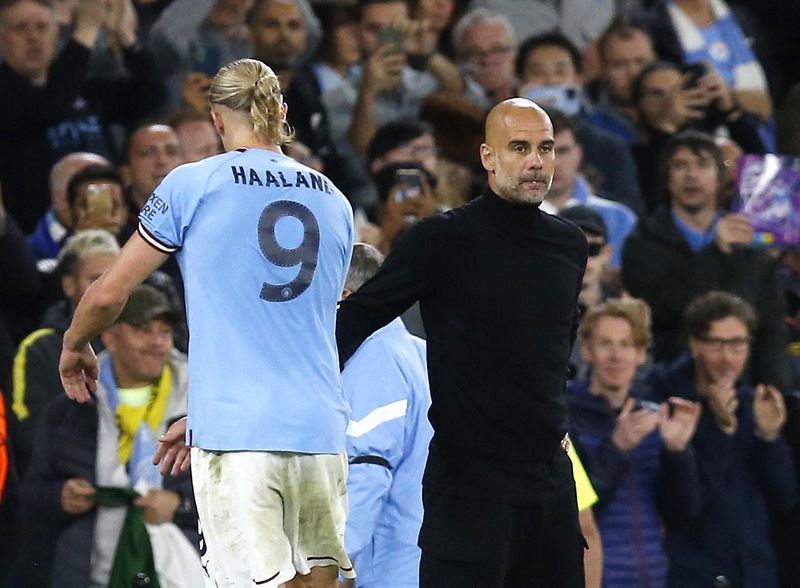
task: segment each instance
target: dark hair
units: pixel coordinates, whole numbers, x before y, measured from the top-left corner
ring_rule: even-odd
[[[582,72],[582,61],[580,53],[576,46],[564,35],[558,31],[554,31],[530,37],[522,42],[518,49],[516,61],[516,73],[519,78],[523,75],[528,55],[534,50],[542,46],[557,46],[567,51],[577,73]]]
[[[358,22],[359,14],[357,6],[353,4],[331,3],[314,4],[313,10],[320,22],[321,29],[323,32],[315,53],[317,57],[324,61],[333,57],[334,47],[334,30],[338,27],[348,24]]]
[[[652,44],[652,39],[649,30],[643,26],[633,21],[629,17],[623,16],[616,16],[602,34],[597,41],[597,50],[602,60],[605,59],[605,53],[608,42],[613,36],[624,40],[629,40],[638,32],[642,33],[650,39]]]
[[[23,1],[24,0],[0,0],[0,14],[6,9],[11,7]],[[39,5],[47,8],[54,11],[54,0],[29,0]]]
[[[575,118],[567,115],[557,109],[551,108],[544,108],[551,121],[553,128],[553,135],[555,136],[562,132],[571,131],[577,140],[578,124]]]
[[[369,166],[373,163],[375,159],[381,157],[390,151],[418,138],[427,133],[433,135],[433,129],[429,124],[418,119],[407,118],[389,122],[380,127],[375,134],[369,144],[367,150],[367,159]]]
[[[79,195],[78,191],[82,184],[92,182],[104,180],[113,182],[122,187],[124,183],[120,174],[113,166],[97,165],[90,165],[74,174],[67,186],[67,196],[69,205],[73,206]]]
[[[661,173],[665,183],[669,175],[669,167],[672,159],[677,151],[683,148],[687,148],[694,154],[698,156],[704,155],[708,155],[713,158],[717,168],[718,178],[721,178],[724,173],[725,167],[723,154],[712,135],[698,130],[689,129],[678,133],[672,136],[664,147],[661,156]]]
[[[720,320],[731,317],[738,319],[746,326],[751,335],[757,327],[757,316],[753,307],[741,298],[731,293],[720,291],[711,291],[692,300],[686,308],[683,315],[684,327],[689,337],[696,338],[702,338],[707,335],[711,327],[711,323]]]
[[[657,61],[643,67],[632,83],[631,92],[631,97],[634,104],[638,103],[642,97],[643,91],[642,87],[645,79],[653,72],[665,70],[671,70],[680,71],[680,67],[674,63],[666,61]]]

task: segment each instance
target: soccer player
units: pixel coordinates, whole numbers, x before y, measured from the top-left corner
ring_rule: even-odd
[[[246,59],[227,64],[215,77],[209,91],[212,119],[227,152],[174,169],[160,184],[141,211],[139,228],[112,267],[86,292],[64,337],[59,373],[69,398],[87,403],[96,385],[97,362],[87,341],[115,320],[131,290],[172,254],[176,254],[185,281],[190,341],[188,432],[195,495],[204,536],[203,562],[207,570],[207,585],[222,588],[247,586],[332,588],[338,575],[354,576],[344,548],[347,406],[342,394],[334,334],[337,301],[342,291],[353,245],[352,210],[344,196],[327,178],[284,155],[280,146],[291,139],[279,83],[272,70],[259,61]]]

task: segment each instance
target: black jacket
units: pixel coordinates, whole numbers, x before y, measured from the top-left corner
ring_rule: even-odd
[[[713,243],[697,252],[692,251],[673,221],[670,209],[663,207],[640,223],[627,239],[623,251],[622,277],[625,288],[635,297],[643,298],[651,307],[653,320],[654,356],[656,361],[673,360],[686,349],[686,339],[682,325],[682,314],[687,305],[696,297],[713,290],[722,290],[738,295],[753,306],[759,317],[747,380],[754,383],[772,383],[785,390],[789,380],[789,367],[786,355],[788,333],[784,325],[785,303],[777,281],[776,266],[764,249],[742,248],[726,255]]]

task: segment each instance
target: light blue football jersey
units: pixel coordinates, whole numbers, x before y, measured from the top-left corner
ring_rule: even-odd
[[[344,195],[323,175],[282,154],[253,148],[222,154],[176,168],[159,185],[139,214],[139,234],[157,250],[176,253],[185,285],[189,341],[190,392],[188,414],[189,441],[198,448],[221,451],[242,450],[290,451],[304,453],[341,453],[346,450],[345,435],[350,409],[342,393],[335,337],[336,304],[341,295],[353,247],[353,213]]]

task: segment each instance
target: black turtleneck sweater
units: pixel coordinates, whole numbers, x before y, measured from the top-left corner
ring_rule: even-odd
[[[398,242],[377,274],[341,304],[337,321],[337,341],[342,365],[368,336],[419,300],[427,338],[427,359],[432,402],[429,416],[435,432],[431,452],[466,460],[473,465],[483,463],[515,473],[523,473],[551,459],[568,427],[564,388],[571,346],[575,336],[577,299],[587,258],[587,243],[580,229],[566,220],[542,212],[535,206],[510,203],[487,190],[482,196],[463,207],[420,221]],[[426,484],[432,475],[429,461]]]

